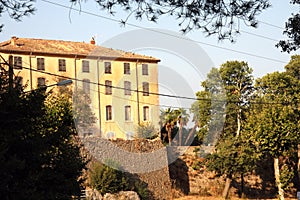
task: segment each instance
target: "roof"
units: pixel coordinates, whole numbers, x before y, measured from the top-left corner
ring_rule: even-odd
[[[21,38],[13,37],[9,40],[0,43],[0,52],[5,53],[19,54],[32,55],[38,55],[64,57],[88,58],[92,59],[96,59],[122,60],[135,61],[154,62],[156,63],[160,61],[159,59],[149,56],[142,55],[104,47],[92,44],[93,40],[89,43],[58,40],[37,39],[33,38]]]

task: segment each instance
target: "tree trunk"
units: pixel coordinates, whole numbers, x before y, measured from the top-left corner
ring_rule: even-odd
[[[274,158],[274,172],[275,176],[276,184],[278,188],[278,192],[279,198],[280,200],[284,200],[284,190],[282,188],[282,184],[280,180],[280,173],[279,164],[279,160],[278,158]]]
[[[297,167],[298,171],[297,169],[298,173],[298,181],[300,185],[300,144],[298,144],[298,166]]]
[[[241,177],[241,188],[240,191],[241,189],[240,194],[240,198],[244,198],[244,175],[242,172]]]
[[[232,182],[231,176],[227,176],[224,189],[222,195],[223,198],[226,199],[228,198],[229,192],[231,186],[231,182]]]
[[[241,116],[242,112],[241,114],[242,110],[240,107],[237,114],[237,125],[236,138],[239,138],[241,129]]]
[[[178,146],[181,146],[182,144],[182,128],[183,124],[182,123],[182,119],[180,119],[179,122],[179,135]]]
[[[169,125],[167,126],[168,138],[169,142],[169,146],[171,146],[172,142],[171,133],[172,132],[171,125]]]
[[[198,123],[197,122],[189,133],[187,138],[185,142],[183,143],[186,145],[190,145],[189,142],[194,135],[195,130],[198,126]]]

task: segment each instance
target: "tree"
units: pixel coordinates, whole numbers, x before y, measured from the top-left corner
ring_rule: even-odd
[[[195,29],[203,31],[207,36],[216,35],[219,40],[229,39],[231,42],[235,41],[236,35],[240,33],[240,23],[243,22],[247,25],[256,28],[258,24],[258,20],[256,18],[259,14],[271,6],[270,0],[238,0],[234,1],[216,0],[179,1],[167,0],[168,1],[152,0],[135,0],[131,1],[127,0],[114,1],[110,0],[95,0],[102,10],[107,10],[112,16],[117,10],[122,9],[128,13],[128,17],[120,22],[125,25],[129,18],[132,16],[140,20],[144,18],[155,23],[161,16],[166,15],[173,16],[177,21],[178,19],[181,32],[185,33]],[[5,0],[0,2],[0,18],[5,12],[12,18],[19,21],[24,17],[34,13],[35,11],[34,4],[35,0]],[[287,52],[296,51],[300,46],[300,25],[299,21],[300,17],[299,13],[293,15],[287,20],[285,30],[283,33],[289,39],[279,41],[276,46]],[[71,4],[81,4],[82,0],[71,0]],[[295,4],[300,4],[300,0],[291,0],[290,3]],[[3,27],[3,23],[0,27],[0,33]]]
[[[268,154],[274,159],[274,174],[276,181],[279,196],[281,200],[284,200],[284,191],[290,183],[293,176],[289,173],[281,173],[281,171],[288,172],[286,171],[294,172],[291,169],[287,170],[288,166],[285,160],[294,156],[297,152],[297,146],[299,143],[299,126],[298,122],[299,118],[299,114],[296,97],[299,93],[299,82],[294,78],[285,72],[279,73],[278,71],[267,75],[256,81],[256,89],[257,93],[256,102],[262,102],[254,106],[249,115],[247,124],[249,132],[253,139],[253,144],[255,144],[261,153],[265,155]],[[281,157],[283,161],[279,162]]]
[[[179,1],[169,0],[165,1],[157,0],[122,0],[118,1],[106,0],[95,0],[102,10],[107,10],[112,16],[117,10],[122,9],[128,13],[128,17],[120,22],[125,25],[129,18],[133,16],[137,19],[141,19],[145,18],[149,21],[155,22],[164,15],[172,16],[179,21],[180,30],[184,33],[194,30],[202,30],[207,36],[216,35],[219,40],[229,39],[232,43],[236,39],[236,35],[240,34],[240,23],[243,22],[247,25],[256,28],[258,24],[258,20],[256,18],[259,14],[271,6],[270,0],[238,0],[234,1],[216,0]],[[282,49],[282,51],[287,52],[296,51],[300,46],[300,13],[293,14],[287,21],[283,35],[287,35],[288,39],[279,41],[276,46]],[[34,14],[35,10],[34,5],[35,0],[5,0],[0,2],[0,16],[6,13],[12,18],[18,21],[22,20],[22,17]],[[71,4],[81,4],[82,0],[71,0]],[[300,4],[300,0],[291,0],[290,4]],[[0,33],[4,25],[0,24]]]
[[[19,21],[23,18],[21,17],[27,16],[34,13],[35,9],[33,5],[35,1],[36,0],[2,0],[4,1],[0,1],[0,17],[1,17],[3,13],[7,13],[12,19]],[[4,25],[2,24],[0,24],[0,33]]]
[[[73,115],[77,131],[80,136],[85,136],[85,134],[89,134],[90,133],[90,129],[94,126],[97,119],[94,112],[92,112],[90,95],[86,93],[81,89],[77,88],[72,88],[72,86],[60,86],[58,90],[54,90],[57,92],[59,96],[63,96],[64,98],[69,100],[70,103],[72,103]],[[61,80],[62,79],[58,79],[55,81],[60,82]]]
[[[207,145],[215,145],[223,128],[224,120],[224,114],[225,110],[224,109],[226,101],[225,91],[219,71],[217,68],[212,68],[210,72],[207,75],[207,79],[200,84],[204,89],[203,91],[199,91],[196,93],[197,101],[192,104],[191,109],[191,113],[193,113],[193,121],[197,123],[199,128],[198,135],[199,138],[203,138],[203,142]]]
[[[226,112],[227,117],[225,123],[226,124],[224,132],[226,132],[228,128],[229,134],[235,132],[235,136],[238,138],[240,136],[241,126],[243,114],[247,109],[251,95],[253,91],[253,79],[252,72],[253,70],[249,67],[247,63],[242,61],[241,62],[237,61],[229,61],[221,65],[220,71],[219,69],[226,92],[227,99]]]
[[[207,157],[207,165],[208,169],[216,172],[220,175],[226,175],[226,184],[224,188],[223,195],[226,199],[228,195],[232,179],[239,174],[243,183],[243,174],[254,168],[255,158],[254,150],[250,144],[247,145],[245,137],[241,136],[242,126],[245,119],[245,112],[247,111],[251,95],[253,91],[253,83],[252,70],[246,62],[233,61],[229,61],[221,65],[220,69],[214,68],[209,72],[208,77],[202,84],[204,91],[197,92],[198,101],[194,103],[193,108],[194,115],[199,122],[200,126],[200,130],[204,131],[204,134],[210,134],[214,136],[209,139],[214,141],[216,151]],[[243,191],[243,184],[241,190],[241,194]]]
[[[84,91],[79,89],[75,89],[73,93],[72,99],[73,107],[73,113],[76,127],[80,134],[84,135],[84,134],[89,132],[89,129],[93,127],[94,126],[97,119],[95,116],[95,113],[92,112],[90,96],[88,94],[84,93]]]
[[[80,153],[80,147],[76,141],[76,134],[70,101],[62,96],[57,96],[45,93],[44,88],[25,93],[16,83],[13,88],[9,90],[10,86],[8,79],[8,73],[2,65],[1,67],[0,86],[1,90],[0,95],[0,156],[1,163],[0,170],[0,195],[2,199],[68,199],[72,196],[80,194],[81,186],[81,182],[80,177],[85,166],[86,162]]]
[[[268,0],[241,0],[228,2],[223,0],[209,0],[187,1],[177,1],[169,0],[165,1],[155,0],[135,0],[131,1],[127,0],[116,1],[108,0],[94,0],[102,9],[106,10],[113,15],[118,9],[122,9],[129,13],[127,19],[120,21],[124,24],[126,23],[129,17],[133,15],[137,19],[145,18],[150,21],[156,22],[158,18],[164,15],[172,16],[178,20],[182,32],[185,33],[193,29],[199,29],[203,31],[208,35],[217,35],[219,39],[228,39],[233,40],[235,35],[239,32],[239,26],[241,22],[256,28],[258,23],[256,17],[264,10],[271,6]],[[25,15],[34,13],[33,0],[22,1],[20,0],[8,0],[0,2],[0,15],[3,13],[8,12],[13,19],[20,20]],[[71,2],[80,4],[83,0],[71,0]]]
[[[285,29],[283,32],[283,34],[287,36],[288,39],[279,41],[277,45],[276,46],[281,48],[283,52],[287,52],[290,53],[291,51],[295,51],[299,49],[300,47],[300,24],[299,22],[300,18],[300,14],[298,13],[296,14],[292,14],[292,15],[288,20],[285,25]],[[290,3],[300,5],[300,1],[298,0],[291,0]]]
[[[185,109],[181,108],[177,109],[168,108],[164,110],[162,108],[160,117],[161,131],[161,138],[164,143],[168,143],[171,145],[173,139],[176,137],[176,141],[179,145],[183,145],[183,139],[185,142],[186,136],[187,135],[182,133],[184,132],[188,132],[184,128],[183,126],[185,126],[189,120],[189,115]]]
[[[292,55],[291,58],[290,62],[285,66],[286,72],[288,74],[296,79],[295,81],[298,82],[296,85],[300,85],[300,55]],[[298,180],[300,184],[300,154],[298,154],[298,172],[297,170],[298,176]],[[299,93],[296,92],[292,95],[294,96],[293,99],[299,99]],[[297,107],[299,106],[297,102],[298,101],[294,102],[295,107]],[[300,152],[300,144],[298,144],[298,152]],[[300,116],[299,113],[298,111],[298,116]],[[296,87],[295,89],[297,89]],[[296,109],[295,111],[297,111]]]

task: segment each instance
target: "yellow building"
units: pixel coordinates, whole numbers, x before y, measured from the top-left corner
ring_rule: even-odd
[[[151,57],[107,48],[96,45],[93,39],[88,43],[56,40],[35,39],[11,37],[11,39],[0,43],[0,55],[9,63],[13,66],[14,74],[19,80],[21,84],[27,85],[26,90],[31,90],[41,86],[45,86],[54,84],[63,79],[73,79],[75,89],[81,89],[90,96],[91,101],[90,105],[97,119],[93,127],[88,130],[81,130],[81,135],[91,134],[100,136],[106,138],[119,138],[130,139],[135,135],[137,125],[145,122],[153,124],[158,131],[159,125],[159,104],[158,89],[158,62],[161,60]]]

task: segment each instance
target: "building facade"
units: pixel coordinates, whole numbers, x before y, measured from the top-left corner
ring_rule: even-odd
[[[161,60],[151,57],[107,48],[96,45],[93,39],[89,43],[68,41],[22,38],[12,37],[11,39],[0,43],[0,54],[3,59],[13,67],[15,77],[21,85],[26,85],[25,90],[32,90],[42,86],[46,86],[54,84],[64,79],[73,79],[73,91],[81,91],[90,97],[89,105],[96,118],[96,122],[91,127],[79,130],[81,135],[98,135],[102,137],[111,139],[115,138],[132,139],[135,135],[137,126],[143,123],[148,123],[153,125],[158,131],[159,127],[159,108],[158,83],[158,62]]]

